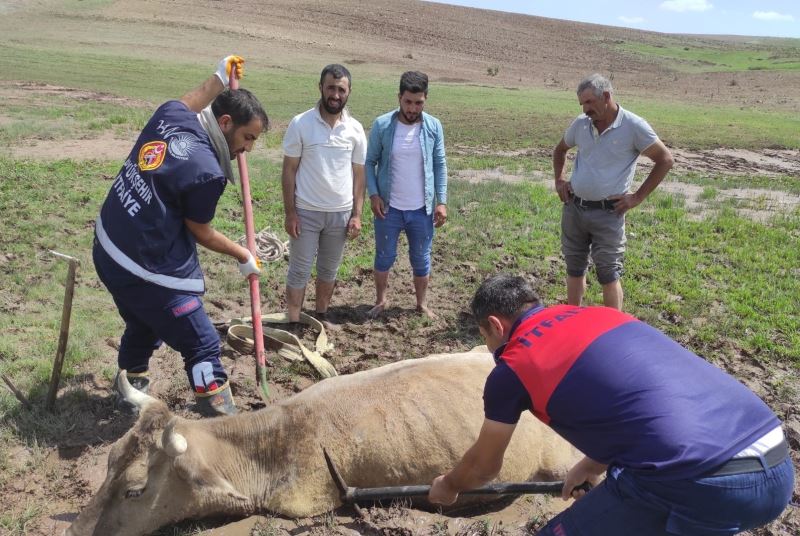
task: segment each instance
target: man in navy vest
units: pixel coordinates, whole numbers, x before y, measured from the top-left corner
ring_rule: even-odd
[[[236,258],[243,276],[260,273],[259,264],[249,251],[218,232],[210,224],[227,181],[235,181],[230,162],[240,153],[251,150],[257,138],[270,124],[260,103],[248,90],[229,90],[230,76],[242,77],[244,60],[238,56],[228,56],[220,61],[214,74],[179,100],[169,101],[158,108],[145,127],[114,181],[96,222],[93,256],[97,273],[110,292],[126,325],[119,348],[118,363],[135,387],[146,392],[149,386],[148,365],[152,352],[164,342],[182,354],[189,381],[195,393],[198,412],[210,416],[236,413],[226,373],[220,361],[220,339],[203,306],[204,280],[196,249],[197,242],[210,250]]]
[[[434,503],[453,504],[459,492],[483,485],[499,473],[505,452],[521,413],[527,409],[586,455],[566,475],[561,497],[581,499],[553,519],[538,534],[549,536],[666,535],[730,535],[768,523],[780,514],[792,498],[793,468],[779,418],[754,394],[733,378],[646,324],[613,308],[564,305],[544,308],[529,284],[519,277],[500,275],[485,280],[470,304],[481,333],[497,362],[484,388],[485,420],[477,440],[454,469],[434,480],[428,497]],[[607,477],[587,494],[577,488],[582,482],[597,483],[602,473]]]

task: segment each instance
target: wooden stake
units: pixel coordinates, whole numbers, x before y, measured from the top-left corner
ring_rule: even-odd
[[[32,409],[32,406],[22,392],[17,389],[8,377],[4,374],[2,374],[1,377],[8,387],[20,402],[28,409]]]
[[[50,250],[50,253],[69,262],[63,306],[58,346],[56,354],[48,393],[46,401],[46,407],[48,411],[53,411],[60,380],[68,340],[76,273],[79,261],[72,257]]]

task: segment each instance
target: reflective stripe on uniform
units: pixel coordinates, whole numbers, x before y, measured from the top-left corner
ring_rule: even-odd
[[[110,238],[105,231],[103,227],[101,218],[99,215],[96,221],[95,231],[98,241],[108,255],[118,264],[128,272],[139,277],[144,280],[167,288],[190,292],[196,292],[200,293],[204,292],[204,283],[203,279],[189,279],[179,278],[151,272],[140,266],[114,245]]]

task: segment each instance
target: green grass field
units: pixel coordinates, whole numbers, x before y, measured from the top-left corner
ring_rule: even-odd
[[[581,112],[574,92],[537,89],[513,89],[445,83],[432,85],[427,109],[442,119],[447,128],[448,142],[453,145],[490,146],[497,150],[556,145],[571,119]],[[176,98],[207,74],[210,68],[166,60],[155,63],[143,60],[109,55],[35,49],[0,43],[0,80],[15,80],[24,68],[27,80],[95,91],[146,101],[153,105],[170,98]],[[637,98],[627,99],[621,94],[620,103],[648,120],[667,144],[688,148],[737,147],[755,149],[770,147],[800,148],[800,118],[784,114],[730,106],[710,107],[689,103]],[[273,69],[261,71],[250,68],[242,85],[254,91],[262,100],[279,128],[286,125],[293,115],[308,108],[317,97],[317,76]],[[353,88],[350,104],[353,113],[368,127],[374,117],[396,105],[396,81],[372,77],[355,66]],[[111,106],[97,121],[83,125],[95,129],[106,123],[140,126],[150,111],[118,113]],[[35,110],[28,119],[35,125],[45,125],[59,109],[52,103],[49,110]],[[50,136],[74,134],[67,124],[50,128]],[[14,116],[19,114],[18,108],[0,106],[0,112]],[[0,140],[19,134],[0,126]],[[280,136],[271,135],[267,145],[274,147],[280,145]],[[87,105],[87,111],[99,110],[98,105]],[[28,125],[23,132],[31,132],[36,127]]]
[[[692,72],[735,72],[753,70],[776,70],[795,71],[800,70],[800,46],[795,42],[787,40],[785,44],[768,46],[754,45],[732,50],[728,47],[710,45],[702,46],[682,44],[670,38],[666,44],[650,44],[630,42],[619,45],[620,49],[633,54],[660,61],[679,71]]]
[[[800,291],[793,268],[800,265],[800,214],[777,214],[766,225],[750,221],[729,207],[701,221],[692,220],[679,199],[658,192],[629,219],[630,244],[625,282],[627,307],[634,314],[652,322],[700,351],[710,351],[722,336],[737,348],[768,361],[773,359],[800,364],[800,321],[795,313]],[[0,241],[5,259],[2,268],[3,307],[7,313],[0,317],[0,370],[22,379],[20,383],[34,398],[43,395],[55,350],[66,266],[46,251],[53,249],[78,257],[82,263],[67,361],[67,378],[75,365],[95,361],[106,338],[121,330],[104,288],[96,282],[91,261],[92,222],[116,169],[116,163],[23,162],[0,159],[0,205],[5,213],[0,224]],[[481,273],[488,274],[499,264],[508,270],[536,274],[541,281],[543,295],[563,300],[563,264],[552,260],[559,252],[559,204],[549,188],[539,184],[468,183],[452,182],[450,221],[437,237],[437,248],[452,254],[443,264],[475,264]],[[251,161],[256,228],[282,229],[282,217],[278,166],[262,159]],[[222,199],[215,222],[221,231],[233,237],[243,234],[238,193],[228,192]],[[206,255],[206,271],[214,286],[238,288],[238,279],[223,258]],[[350,248],[341,276],[345,281],[355,269],[371,267],[371,252]],[[459,286],[458,269],[437,284]],[[1,407],[8,413],[17,403],[4,392]],[[282,278],[284,274],[270,265],[264,278]],[[598,285],[591,286],[588,299],[599,303]],[[370,222],[365,220],[365,234],[371,233]],[[269,305],[278,306],[276,296]]]

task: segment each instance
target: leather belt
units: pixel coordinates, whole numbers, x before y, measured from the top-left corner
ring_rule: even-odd
[[[714,476],[723,476],[746,473],[757,472],[765,469],[759,457],[744,457],[740,458],[733,458],[703,476],[709,477]],[[768,469],[782,463],[789,455],[789,448],[785,439],[780,443],[765,453],[763,457]]]
[[[617,200],[607,199],[602,200],[598,201],[586,200],[574,195],[572,197],[572,202],[577,206],[583,208],[594,209],[598,209],[613,210]]]

